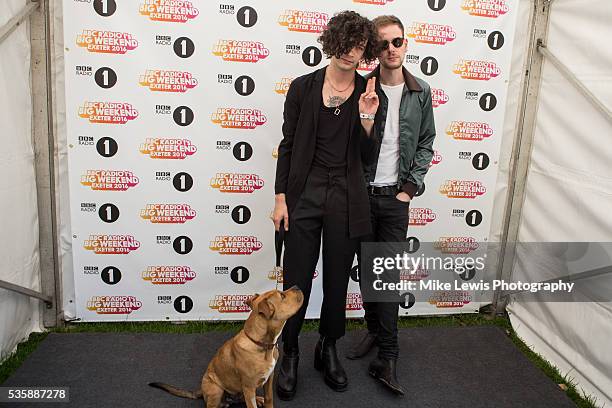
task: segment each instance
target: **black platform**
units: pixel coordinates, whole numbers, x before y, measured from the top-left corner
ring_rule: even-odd
[[[395,397],[367,375],[367,366],[374,353],[362,360],[352,361],[341,357],[350,381],[348,390],[343,393],[333,392],[324,384],[320,373],[314,370],[312,360],[313,349],[318,336],[317,332],[306,332],[301,337],[301,356],[298,393],[293,401],[286,402],[275,399],[275,407],[335,407],[365,408],[386,407],[439,407],[552,408],[575,407],[574,403],[547,377],[520,352],[500,328],[489,326],[447,328],[435,327],[404,329],[400,331],[401,355],[397,374],[408,393],[405,397]],[[198,334],[133,333],[94,333],[50,334],[2,386],[70,386],[70,404],[38,403],[0,403],[0,407],[50,407],[54,406],[86,408],[117,407],[204,407],[203,402],[178,398],[146,385],[153,381],[165,382],[189,389],[196,389],[199,385],[202,374],[215,351],[232,334],[225,332],[210,332]],[[351,331],[337,344],[341,354],[363,332]]]

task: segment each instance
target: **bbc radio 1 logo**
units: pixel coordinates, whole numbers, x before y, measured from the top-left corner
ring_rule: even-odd
[[[466,214],[466,210],[462,209],[452,209],[451,217],[456,218],[463,218],[466,224],[471,227],[476,227],[480,225],[483,221],[483,217],[482,212],[476,209],[469,210]]]
[[[499,31],[493,31],[488,35],[486,29],[481,29],[475,28],[473,31],[473,38],[486,38],[487,44],[490,49],[494,50],[498,50],[502,48],[505,42],[505,38],[503,34]]]
[[[77,65],[75,68],[75,75],[79,77],[93,77],[96,84],[100,87],[104,89],[108,89],[113,87],[117,82],[118,78],[116,72],[112,68],[108,67],[101,67],[96,70],[94,74],[93,67],[84,65]]]
[[[451,179],[453,180],[446,180],[440,187],[439,192],[449,198],[464,198],[473,199],[486,193],[487,190],[481,181],[463,180]]]
[[[193,6],[193,2],[186,0],[145,0],[140,4],[139,11],[140,15],[147,16],[151,21],[168,22],[175,22],[184,23],[192,19],[195,19],[199,14],[199,10]]]
[[[442,105],[446,104],[449,100],[449,97],[443,89],[433,88],[431,88],[432,106],[433,108],[437,108]]]
[[[229,85],[234,84],[234,88],[237,93],[242,96],[249,96],[254,92],[255,88],[255,82],[253,78],[247,75],[242,75],[236,78],[236,80],[233,79],[234,75],[230,74],[217,74],[217,82],[221,84],[227,84]]]
[[[451,254],[464,255],[474,251],[479,248],[479,244],[475,238],[467,236],[444,236],[433,242],[433,248],[439,251],[444,254]]]
[[[155,266],[147,266],[145,270],[141,274],[142,279],[154,285],[183,285],[188,282],[191,281],[197,277],[196,271],[192,270],[190,266],[180,265],[159,265]]]
[[[178,254],[185,255],[189,253],[193,250],[194,244],[192,239],[187,236],[182,235],[178,236],[173,239],[168,235],[157,235],[155,243],[158,245],[172,245],[173,250]]]
[[[230,40],[220,39],[213,47],[213,55],[220,57],[225,61],[234,62],[246,62],[255,63],[268,57],[270,53],[269,49],[261,42],[250,41]]]
[[[230,205],[224,204],[217,204],[215,207],[215,214],[230,214],[232,219],[235,223],[240,225],[245,224],[250,221],[252,215],[250,210],[247,206],[243,205],[238,205],[231,209]]]
[[[427,56],[421,59],[420,55],[411,54],[407,54],[404,61],[408,64],[418,65],[422,73],[427,76],[431,76],[436,74],[439,68],[439,63],[437,59],[433,56]]]
[[[177,191],[182,192],[187,192],[193,187],[194,183],[194,179],[189,173],[185,172],[178,172],[173,176],[171,172],[167,171],[156,171],[154,174],[154,180],[158,182],[166,182],[171,181],[173,186]]]
[[[462,0],[461,9],[473,16],[483,17],[496,18],[509,12],[509,7],[507,4],[507,0]]]
[[[249,129],[251,130],[266,123],[268,118],[259,109],[249,108],[243,108],[221,107],[211,114],[211,119],[212,123],[220,125],[222,128],[235,129]]]
[[[131,235],[107,235],[91,234],[88,239],[84,240],[83,248],[88,251],[92,251],[96,254],[127,254],[140,248],[140,242]]]
[[[289,89],[290,85],[294,78],[290,77],[284,77],[280,79],[280,81],[275,83],[275,87],[274,91],[278,94],[281,95],[286,96],[287,93]]]
[[[493,93],[487,92],[481,95],[476,91],[466,91],[465,98],[467,100],[477,100],[480,107],[483,111],[488,112],[494,110],[497,105],[497,98]]]
[[[472,302],[472,296],[470,292],[466,291],[436,291],[428,298],[428,303],[438,308],[460,308]]]
[[[433,222],[437,219],[437,214],[429,208],[410,208],[409,213],[409,226],[425,226]]]
[[[453,73],[458,74],[462,79],[477,80],[485,80],[487,81],[500,75],[501,74],[501,70],[494,62],[481,60],[467,60],[461,59],[458,63],[454,65]]]
[[[195,45],[193,41],[188,37],[179,37],[172,41],[172,36],[168,35],[155,35],[155,44],[161,46],[172,46],[174,52],[178,57],[183,58],[189,58],[194,54],[195,50]]]
[[[138,185],[141,180],[130,171],[126,170],[93,170],[89,169],[83,176],[82,174],[80,181],[83,186],[89,187],[93,190],[116,191],[125,191]]]
[[[245,302],[251,298],[251,295],[229,294],[225,295],[215,295],[209,302],[209,308],[216,311],[220,313],[246,313],[250,312],[250,308]]]
[[[141,144],[139,149],[140,153],[147,155],[153,159],[178,159],[182,160],[196,153],[198,148],[188,139],[151,138],[147,138],[144,143]]]
[[[195,210],[188,204],[166,204],[159,203],[155,204],[147,204],[140,212],[140,217],[145,220],[147,220],[154,224],[183,224],[188,221],[193,219],[197,214]]]
[[[320,33],[326,29],[329,19],[329,14],[315,11],[291,10],[285,10],[284,13],[279,16],[278,21],[279,25],[286,27],[289,31],[315,33]]]
[[[408,30],[407,37],[414,39],[414,41],[418,43],[443,45],[456,39],[456,32],[450,25],[435,24],[424,22],[413,22]]]
[[[231,151],[235,159],[242,162],[249,160],[253,155],[253,147],[248,142],[242,141],[233,144],[232,148],[232,142],[227,140],[218,140],[216,143],[216,149],[223,151]]]
[[[142,301],[138,300],[138,298],[134,296],[128,296],[115,295],[111,296],[92,296],[87,302],[87,310],[100,314],[130,314],[134,311],[139,310],[142,306]]]
[[[123,102],[86,101],[78,110],[79,117],[86,119],[91,123],[96,124],[125,124],[128,122],[137,118],[140,113],[131,104]]]
[[[243,27],[248,28],[253,27],[257,23],[258,19],[258,13],[253,7],[249,6],[244,6],[235,11],[235,5],[231,4],[219,4],[219,14],[226,15],[236,15],[236,19],[239,24]]]
[[[172,92],[183,93],[190,89],[194,88],[198,85],[198,81],[191,73],[186,71],[166,70],[146,70],[144,74],[140,76],[139,84],[148,88],[152,91]]]
[[[112,223],[116,222],[119,218],[120,214],[120,210],[115,204],[111,203],[104,203],[99,206],[94,202],[80,202],[80,211],[83,213],[97,213],[99,217],[103,222],[108,223]]]
[[[155,106],[154,115],[171,115],[173,120],[175,124],[182,127],[186,127],[192,124],[195,119],[195,114],[193,110],[189,107],[184,105],[178,106],[173,109],[171,105],[163,105],[159,104]]]
[[[256,190],[261,189],[264,185],[264,181],[258,174],[223,173],[218,173],[210,180],[210,186],[215,189],[217,189],[221,192],[226,193],[252,193]]]
[[[449,125],[445,133],[456,140],[477,141],[481,141],[492,136],[493,134],[493,129],[486,122],[452,121]]]
[[[81,34],[77,35],[76,44],[80,47],[86,48],[88,52],[99,53],[124,54],[137,48],[139,44],[137,39],[132,34],[125,32],[94,30],[84,29]]]

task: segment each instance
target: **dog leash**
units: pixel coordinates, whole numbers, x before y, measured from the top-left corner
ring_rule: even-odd
[[[283,268],[281,264],[283,248],[284,244],[285,236],[284,219],[280,221],[280,226],[278,231],[275,231],[275,249],[276,261],[274,271],[276,279],[276,289],[278,290],[279,279],[277,278],[280,276],[282,277]]]

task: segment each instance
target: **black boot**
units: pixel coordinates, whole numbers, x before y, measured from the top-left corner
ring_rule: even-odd
[[[369,364],[369,374],[378,380],[398,395],[404,395],[404,391],[397,379],[396,368],[397,359],[386,359],[378,357]]]
[[[376,343],[376,334],[368,331],[362,338],[357,345],[356,345],[347,353],[346,357],[352,360],[359,359],[363,357],[373,348]]]
[[[276,389],[278,397],[282,400],[288,401],[293,399],[295,395],[297,386],[297,374],[299,358],[299,350],[298,348],[283,350],[283,356],[281,360],[280,368],[276,380]]]
[[[314,367],[320,371],[322,370],[324,374],[324,380],[327,385],[335,391],[341,392],[346,390],[348,385],[348,379],[345,371],[341,365],[337,355],[335,344],[335,339],[332,339],[322,336],[317,343],[315,350]]]

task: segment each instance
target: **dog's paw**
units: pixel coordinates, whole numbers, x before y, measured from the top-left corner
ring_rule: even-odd
[[[265,400],[264,397],[260,396],[256,396],[256,403],[257,407],[263,407],[264,405]]]

